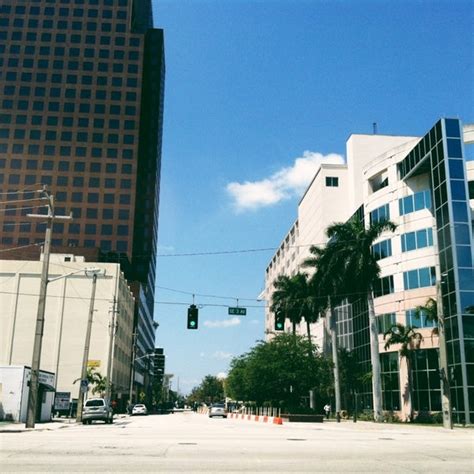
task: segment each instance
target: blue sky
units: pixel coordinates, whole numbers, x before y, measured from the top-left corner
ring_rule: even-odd
[[[173,387],[187,392],[207,374],[226,372],[231,357],[246,352],[257,340],[263,339],[264,313],[255,299],[264,285],[264,271],[274,251],[213,255],[175,256],[171,255],[277,247],[296,217],[296,202],[320,160],[341,161],[345,155],[345,141],[351,133],[372,133],[372,123],[377,121],[379,134],[423,135],[440,116],[456,116],[473,123],[473,5],[471,1],[382,1],[325,1],[153,0],[155,26],[165,29],[166,75],[159,241],[159,256],[157,269],[156,318],[159,323],[156,345],[165,348],[168,372],[175,374]],[[194,294],[200,308],[199,331],[186,330],[186,312]],[[237,300],[204,297],[197,294],[240,298],[239,305],[248,307],[247,316],[233,319],[225,305],[235,306]]]

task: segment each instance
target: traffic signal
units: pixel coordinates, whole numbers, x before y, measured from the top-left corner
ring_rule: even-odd
[[[275,313],[274,328],[275,331],[284,331],[285,322],[285,318],[284,313],[283,313],[279,311]]]
[[[188,308],[187,319],[187,329],[198,329],[198,308],[193,304]]]

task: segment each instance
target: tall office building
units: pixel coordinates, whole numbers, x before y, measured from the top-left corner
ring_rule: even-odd
[[[26,214],[47,212],[38,192],[41,184],[47,185],[54,196],[57,215],[73,212],[71,223],[57,222],[53,225],[52,252],[67,249],[80,254],[83,249],[99,249],[102,260],[121,261],[128,280],[140,283],[134,286],[139,306],[137,341],[137,355],[154,349],[153,303],[158,215],[164,82],[164,59],[163,30],[153,28],[151,0],[3,0],[0,9],[0,189],[3,210],[0,214],[1,248],[23,247],[44,241],[45,223],[29,219]],[[9,252],[3,252],[1,258],[8,258]]]

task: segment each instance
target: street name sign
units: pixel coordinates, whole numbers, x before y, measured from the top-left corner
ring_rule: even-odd
[[[245,316],[246,314],[247,309],[246,308],[238,307],[229,307],[228,310],[228,314],[230,315],[234,315]]]

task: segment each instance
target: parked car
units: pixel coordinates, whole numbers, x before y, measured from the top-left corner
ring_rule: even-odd
[[[83,424],[91,424],[93,420],[101,420],[107,423],[113,423],[113,412],[112,408],[106,399],[102,398],[92,398],[87,400],[84,404],[82,418]]]
[[[137,404],[133,406],[131,415],[147,415],[148,413],[146,406],[143,404]]]
[[[227,418],[227,413],[224,404],[212,404],[210,408],[208,417],[209,416],[211,418],[216,416],[220,417]]]

